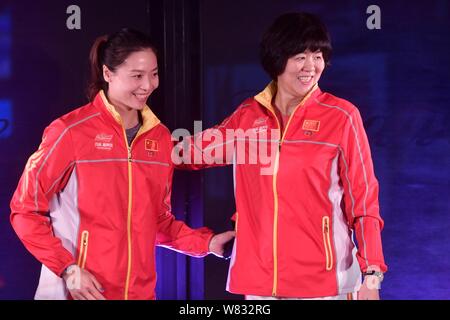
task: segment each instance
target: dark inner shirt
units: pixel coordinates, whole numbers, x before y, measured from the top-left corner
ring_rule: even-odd
[[[128,145],[131,146],[131,144],[143,123],[142,116],[140,112],[138,112],[138,120],[139,118],[138,124],[134,127],[127,129],[126,130],[126,134],[128,142]]]

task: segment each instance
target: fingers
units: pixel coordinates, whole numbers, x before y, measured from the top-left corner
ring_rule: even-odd
[[[92,294],[91,293],[89,290],[89,289],[84,292],[84,298],[85,296],[86,300],[97,300],[99,299],[95,299],[97,298]]]
[[[106,299],[94,286],[90,286],[92,287],[89,287],[77,290],[70,290],[70,294],[71,294],[74,300],[106,300]]]
[[[104,290],[99,282],[95,277],[95,276],[90,273],[86,271],[86,277],[88,281],[86,298],[87,297],[91,300],[106,300],[102,293]]]
[[[88,300],[79,292],[74,292],[78,290],[70,290],[70,293],[73,299],[76,300]]]
[[[106,299],[100,292],[97,288],[95,288],[91,291],[90,291],[92,295],[95,299],[96,300],[106,300]]]
[[[71,294],[74,300],[103,300],[105,299],[97,298],[94,292],[92,292],[88,289],[83,289],[85,290],[75,290],[71,291]]]
[[[103,296],[101,292],[105,291],[104,290],[101,285],[96,278],[92,275],[91,274],[91,279],[94,286],[93,291],[91,291],[94,296],[99,300],[106,300],[104,296]]]
[[[379,291],[376,289],[371,290],[366,288],[367,287],[362,286],[360,290],[357,293],[357,300],[378,300],[380,299],[379,295]]]

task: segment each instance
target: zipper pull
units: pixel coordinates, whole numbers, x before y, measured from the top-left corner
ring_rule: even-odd
[[[82,246],[85,247],[87,246],[87,241],[88,233],[87,231],[83,231],[82,234]]]
[[[126,147],[128,148],[128,161],[130,161],[131,163],[132,158],[131,151],[131,147],[130,146]]]
[[[283,138],[283,133],[280,125],[279,130],[279,136],[280,134],[278,143],[279,149],[280,152],[281,150],[281,146]]]
[[[329,232],[329,224],[328,219],[325,219],[324,222],[324,232],[327,233]]]

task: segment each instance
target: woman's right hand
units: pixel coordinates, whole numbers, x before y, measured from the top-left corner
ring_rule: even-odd
[[[66,286],[74,300],[107,300],[102,294],[104,290],[101,285],[93,275],[89,271],[82,269],[76,265],[71,265],[63,272],[62,278],[65,280]]]

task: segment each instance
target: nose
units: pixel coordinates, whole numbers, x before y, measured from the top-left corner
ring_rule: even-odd
[[[147,91],[145,92],[152,91],[158,87],[158,79],[156,79],[150,75],[151,76],[145,77],[143,77],[143,81],[142,81],[140,86],[142,90],[143,90]]]
[[[315,70],[314,69],[314,64],[313,57],[308,55],[307,56],[305,59],[305,61],[302,68],[303,71],[307,71],[307,72]]]
[[[159,84],[159,77],[157,76],[153,77],[151,79],[151,86],[152,90],[154,90],[158,88]]]

